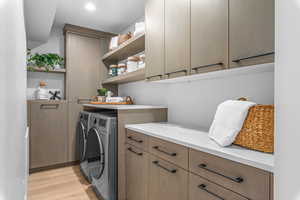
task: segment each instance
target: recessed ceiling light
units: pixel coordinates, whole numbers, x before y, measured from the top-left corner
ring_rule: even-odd
[[[96,7],[94,3],[90,2],[88,2],[87,4],[86,2],[85,8],[86,10],[91,11],[95,11],[96,9]]]

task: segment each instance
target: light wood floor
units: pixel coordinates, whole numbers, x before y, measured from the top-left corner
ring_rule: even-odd
[[[78,166],[72,166],[68,167],[30,174],[29,179],[28,200],[98,200],[96,196],[88,183],[81,174]]]

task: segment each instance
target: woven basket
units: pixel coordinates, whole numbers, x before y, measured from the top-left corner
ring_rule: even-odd
[[[236,139],[234,144],[250,149],[268,153],[274,153],[274,105],[256,105],[250,108],[246,119],[245,119],[243,127]],[[244,98],[239,100],[245,100]]]
[[[127,41],[128,40],[132,38],[132,33],[130,32],[126,34],[123,34],[119,35],[118,40],[118,45],[120,45]]]

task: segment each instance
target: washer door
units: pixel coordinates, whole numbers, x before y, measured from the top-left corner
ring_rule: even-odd
[[[86,158],[86,131],[87,131],[85,126],[84,125],[80,120],[77,124],[76,132],[77,138],[77,159],[81,161],[79,162],[83,162]]]
[[[105,155],[104,148],[101,136],[97,128],[94,127],[89,130],[87,138],[87,154],[88,167],[90,172],[90,176],[96,179],[100,179],[103,173],[105,164]]]

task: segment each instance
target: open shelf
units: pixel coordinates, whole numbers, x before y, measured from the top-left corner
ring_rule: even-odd
[[[42,68],[34,67],[34,71],[26,70],[29,72],[38,72],[53,73],[66,73],[66,69],[56,69],[47,71],[45,68]]]
[[[128,58],[130,56],[132,56],[136,54],[145,50],[145,34],[143,34],[136,37],[130,39],[126,41],[117,48],[111,51],[104,55],[102,59],[104,63],[108,64],[115,64],[119,61],[121,61]]]
[[[145,80],[145,68],[141,68],[133,72],[129,72],[115,77],[109,78],[107,80],[103,81],[103,84],[119,84],[131,82],[143,80]]]

